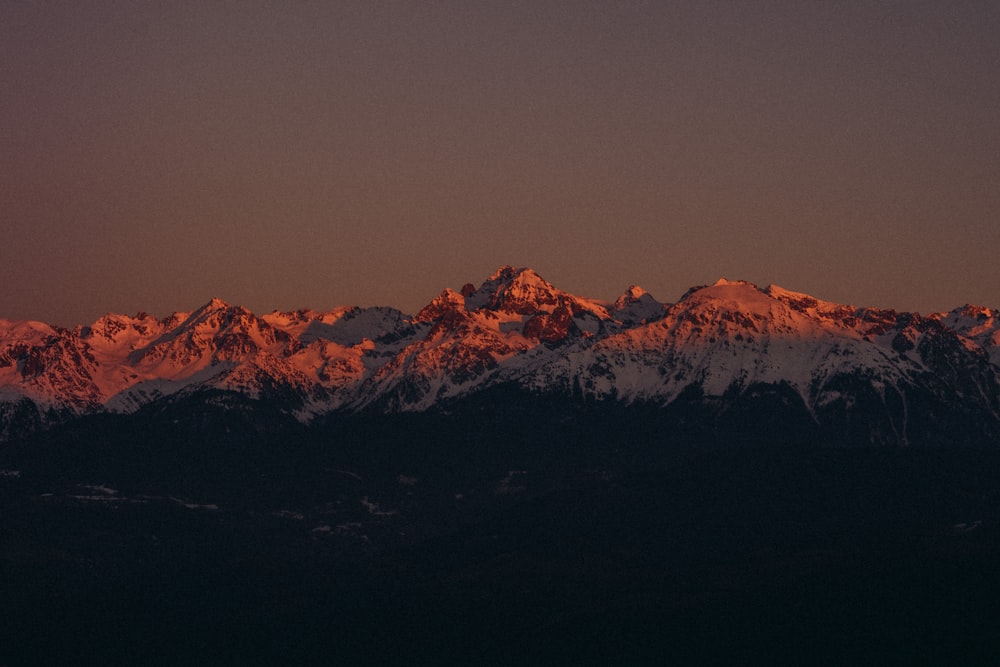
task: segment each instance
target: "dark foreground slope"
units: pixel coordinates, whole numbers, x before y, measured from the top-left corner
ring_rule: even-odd
[[[130,416],[99,415],[2,449],[0,485],[0,664],[665,664],[675,657],[684,664],[842,664],[861,660],[881,664],[989,663],[1000,641],[1000,454],[994,447],[950,449],[834,448],[780,436],[738,442],[719,438],[739,430],[684,430],[665,415],[578,405],[574,412],[550,404],[503,402],[458,413],[381,418],[335,417],[308,430],[240,397],[217,397]]]

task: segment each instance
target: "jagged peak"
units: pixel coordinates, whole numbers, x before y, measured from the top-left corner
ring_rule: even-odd
[[[164,322],[145,312],[141,311],[133,316],[109,312],[103,315],[89,325],[76,327],[74,331],[76,335],[87,338],[97,335],[109,340],[119,337],[129,330],[135,334],[147,335],[161,331],[164,326]]]
[[[615,317],[625,324],[632,326],[657,319],[666,313],[666,306],[654,298],[640,286],[632,285],[614,302],[612,309],[615,313]]]
[[[284,311],[277,309],[272,310],[271,312],[263,316],[265,318],[302,319],[313,319],[319,316],[319,313],[311,308],[306,307],[294,310]]]
[[[200,318],[216,314],[224,314],[234,316],[238,315],[255,317],[252,312],[242,306],[231,304],[218,297],[213,297],[210,301],[192,313],[190,318]]]
[[[210,301],[202,307],[205,310],[226,310],[232,307],[227,302],[220,298],[216,297],[212,297]]]
[[[529,314],[538,310],[543,306],[556,306],[565,300],[569,295],[557,289],[545,280],[530,268],[523,268],[518,270],[496,286],[489,302],[489,308],[496,310],[503,310],[525,314]]]
[[[614,302],[615,309],[621,310],[629,305],[637,302],[644,297],[651,297],[645,289],[638,285],[629,285],[627,290]]]
[[[514,276],[517,271],[515,268],[509,265],[502,265],[492,274],[488,278],[486,282],[506,280]]]
[[[987,307],[974,304],[966,304],[953,310],[952,313],[967,317],[987,319],[995,316],[996,312],[994,309]]]
[[[644,295],[649,293],[645,289],[638,285],[632,285],[626,290],[625,294],[633,298],[639,298]]]
[[[558,300],[552,295],[563,294],[532,269],[528,267],[515,268],[505,264],[499,268],[475,290],[468,290],[469,286],[463,287],[462,294],[465,299],[465,305],[470,311],[485,307],[493,310],[504,309],[504,304],[514,300],[523,306],[524,302],[535,300],[529,295],[541,295],[543,303],[552,304]]]
[[[551,287],[551,284],[543,278],[533,269],[529,267],[523,267],[515,270],[511,283],[543,285]]]
[[[218,298],[214,298],[188,315],[175,326],[167,324],[167,328],[179,332],[183,330],[213,330],[219,328],[229,329],[234,327],[239,328],[264,326],[269,328],[271,325],[244,307],[232,305]]]
[[[749,281],[741,280],[730,280],[724,277],[720,277],[711,287],[736,286],[747,286],[759,289],[755,284]]]
[[[132,323],[148,321],[160,321],[156,317],[144,311],[140,311],[134,315],[130,315],[108,312],[101,316],[90,325],[95,328],[102,324],[115,322],[124,323]]]
[[[480,287],[478,291],[497,291],[515,286],[534,287],[551,290],[555,289],[553,285],[547,281],[533,269],[529,267],[523,267],[515,268],[507,264],[497,269]]]
[[[446,288],[416,315],[413,320],[416,323],[433,321],[439,319],[445,314],[449,312],[460,312],[466,310],[465,297],[460,293],[450,288]]]

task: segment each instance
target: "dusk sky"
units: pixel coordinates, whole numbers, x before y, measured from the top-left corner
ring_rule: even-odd
[[[688,287],[725,277],[777,284],[833,301],[930,312],[971,302],[1000,308],[1000,4],[996,0],[956,2],[668,2],[210,2],[0,2],[0,317],[73,325],[113,312],[192,310],[216,296],[258,312],[343,305],[392,305],[413,313],[444,288],[480,282],[502,264],[532,267],[556,286],[586,296],[610,300],[636,282],[662,301],[675,301]]]

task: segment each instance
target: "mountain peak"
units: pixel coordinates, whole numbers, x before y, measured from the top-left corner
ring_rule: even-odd
[[[524,283],[543,283],[546,285],[550,284],[544,279],[533,269],[529,267],[522,267],[514,271],[514,281]]]
[[[213,297],[209,301],[193,311],[192,310],[191,317],[210,315],[209,314],[225,312],[233,308],[231,305],[222,299],[217,297]]]
[[[649,294],[641,287],[637,285],[632,285],[615,301],[614,305],[616,309],[620,310],[631,304],[638,302],[642,297]]]
[[[563,293],[545,280],[533,270],[529,268],[512,269],[508,266],[496,272],[502,276],[496,285],[489,303],[490,309],[525,314],[529,314],[542,310],[550,310],[563,302]]]
[[[466,300],[462,293],[457,292],[450,288],[446,288],[426,306],[414,317],[413,321],[417,323],[434,321],[439,319],[449,312],[461,312],[466,310]]]
[[[553,306],[558,305],[560,292],[532,269],[527,267],[515,268],[505,265],[497,269],[478,289],[471,290],[464,286],[462,294],[465,298],[465,305],[470,310],[484,308],[528,313],[537,311],[539,305]]]
[[[487,282],[509,280],[519,271],[510,265],[502,265],[487,278]]]
[[[610,318],[605,304],[596,300],[579,297],[555,287],[530,267],[513,268],[507,264],[499,268],[477,289],[470,284],[465,285],[460,293],[465,299],[465,308],[470,311],[482,309],[521,315],[531,315],[541,312],[550,313],[560,306],[567,306],[575,317],[581,313],[587,312],[602,320]]]
[[[660,303],[641,287],[637,285],[632,285],[612,304],[615,312],[615,317],[625,324],[631,326],[655,320],[664,314],[664,304]]]
[[[549,288],[553,287],[533,269],[529,267],[523,267],[515,268],[509,265],[505,265],[498,268],[487,280],[484,285],[492,283],[501,284],[511,284],[542,285]]]
[[[743,280],[730,280],[724,277],[720,277],[711,287],[732,286],[748,286],[756,288],[755,284],[751,282]]]
[[[993,318],[997,312],[990,308],[973,304],[965,304],[965,305],[953,311],[964,316],[974,318],[981,320],[987,320]]]
[[[735,299],[750,298],[755,300],[759,297],[767,298],[769,295],[752,282],[741,280],[732,280],[721,278],[711,285],[699,285],[689,288],[681,297],[680,301],[687,301],[691,299],[723,299],[731,301]]]

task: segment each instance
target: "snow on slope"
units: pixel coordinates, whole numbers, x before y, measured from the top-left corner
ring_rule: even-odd
[[[531,269],[503,266],[477,287],[467,284],[459,291],[446,289],[414,317],[391,308],[342,307],[324,313],[306,310],[258,315],[216,299],[190,313],[176,313],[168,317],[106,315],[89,326],[66,330],[35,322],[0,321],[0,401],[13,402],[25,397],[42,406],[54,406],[78,413],[106,410],[129,411],[179,391],[201,387],[229,389],[257,397],[280,395],[302,419],[333,409],[423,410],[499,383],[515,382],[536,391],[558,390],[591,397],[667,404],[692,385],[708,396],[723,396],[758,384],[792,386],[811,411],[839,399],[842,377],[860,377],[880,392],[926,382],[938,382],[939,390],[993,401],[983,378],[1000,358],[1000,318],[993,310],[970,306],[931,316],[830,303],[773,285],[762,289],[750,283],[724,280],[691,290],[672,306],[660,303],[634,285],[612,304],[575,296],[554,287]]]
[[[756,384],[787,383],[799,393],[807,407],[815,408],[840,397],[836,389],[828,389],[828,381],[843,375],[861,373],[878,388],[899,384],[931,370],[916,351],[928,333],[913,325],[901,326],[903,319],[887,312],[827,303],[773,286],[763,291],[750,283],[721,280],[714,285],[693,290],[668,310],[665,318],[611,335],[588,348],[569,352],[524,381],[532,389],[556,386],[587,396],[667,404],[690,385],[697,385],[707,396],[718,396]]]
[[[434,325],[424,337],[414,340],[364,384],[353,408],[357,409],[376,404],[391,410],[424,410],[443,400],[459,397],[498,383],[521,379],[573,348],[587,346],[609,332],[620,330],[638,317],[642,321],[662,313],[663,306],[635,287],[634,300],[612,308],[596,300],[582,298],[555,288],[530,268],[503,266],[477,288],[469,283],[459,292],[447,288],[415,316],[414,323]]]
[[[616,300],[611,309],[616,319],[627,325],[632,326],[652,321],[658,319],[664,315],[666,306],[656,300],[640,286],[632,285]]]
[[[979,306],[966,305],[946,313],[939,313],[929,316],[944,325],[973,341],[987,351],[993,363],[1000,366],[1000,311]]]

